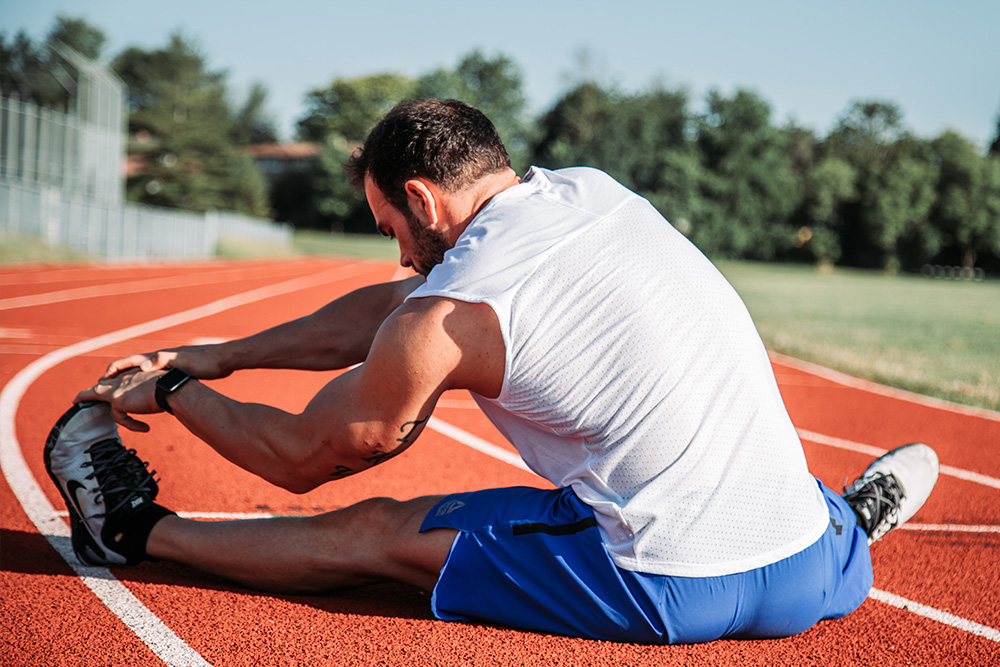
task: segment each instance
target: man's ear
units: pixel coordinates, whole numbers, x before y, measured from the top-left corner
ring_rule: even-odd
[[[422,179],[409,179],[404,184],[404,188],[411,211],[422,221],[432,226],[436,225],[438,221],[438,189],[431,183]]]

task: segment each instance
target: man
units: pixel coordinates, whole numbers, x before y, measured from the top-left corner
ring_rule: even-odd
[[[877,461],[842,499],[809,475],[800,444],[782,402],[764,349],[738,296],[709,262],[642,199],[595,169],[533,170],[519,180],[491,123],[479,111],[455,101],[425,100],[401,103],[379,123],[347,167],[355,184],[363,187],[380,232],[398,240],[403,267],[413,267],[420,276],[353,292],[306,317],[231,343],[166,350],[119,359],[56,425],[45,448],[49,471],[70,507],[75,551],[84,562],[117,564],[153,558],[177,561],[262,590],[311,592],[392,579],[433,590],[433,612],[444,620],[482,620],[538,631],[635,642],[698,642],[724,637],[776,637],[802,632],[820,619],[842,616],[862,603],[873,580],[867,543],[911,516],[931,491],[938,473],[935,453],[924,445],[909,445]],[[119,443],[115,422],[136,431],[149,428],[133,416],[165,410],[230,461],[288,490],[301,493],[398,456],[418,438],[443,391],[466,388],[530,466],[558,489],[499,489],[406,501],[374,499],[326,515],[261,522],[202,523],[182,519],[153,502],[157,489],[144,465]],[[245,368],[337,369],[364,362],[323,387],[301,415],[231,400],[202,382]]]

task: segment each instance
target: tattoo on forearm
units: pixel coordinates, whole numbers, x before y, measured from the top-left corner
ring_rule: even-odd
[[[364,461],[369,463],[373,466],[377,465],[394,456],[396,453],[388,453],[377,450],[376,449],[371,457],[362,457]]]
[[[397,438],[397,442],[400,442],[404,444],[408,444],[411,442],[411,438],[421,425],[428,421],[429,416],[419,420],[406,422],[400,427],[400,431],[405,433],[402,438]],[[406,430],[408,426],[410,427],[408,431]]]
[[[415,432],[424,424],[428,421],[429,416],[423,419],[406,422],[400,427],[400,432],[404,433],[403,437],[395,439],[398,442],[404,444],[410,444],[415,436]],[[372,466],[378,465],[395,456],[397,452],[384,452],[380,450],[374,450],[371,456],[367,457],[361,459]],[[355,474],[355,470],[343,465],[338,465],[332,474],[330,475],[331,479],[340,479]]]

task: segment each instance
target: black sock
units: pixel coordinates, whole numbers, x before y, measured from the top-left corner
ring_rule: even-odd
[[[129,565],[152,559],[146,552],[146,545],[151,531],[159,521],[168,516],[176,515],[176,513],[155,503],[149,503],[126,517],[122,517],[122,521],[106,523],[102,532],[103,540],[107,546],[112,548],[126,558]]]

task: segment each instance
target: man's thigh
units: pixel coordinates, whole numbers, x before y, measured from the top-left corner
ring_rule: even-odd
[[[432,610],[443,620],[486,621],[523,629],[599,639],[648,643],[702,642],[727,636],[750,637],[788,636],[805,630],[821,618],[834,618],[850,612],[863,600],[872,581],[866,541],[858,538],[850,508],[833,492],[824,489],[833,521],[823,539],[798,554],[757,570],[719,577],[689,578],[646,574],[619,569],[606,550],[592,510],[569,489],[545,490],[522,487],[453,494],[431,506],[420,529],[429,533],[446,527],[458,531],[432,597]]]
[[[438,619],[487,622],[529,630],[620,641],[660,642],[664,633],[656,606],[639,586],[622,575],[605,548],[592,510],[569,489],[542,490],[524,486],[450,495],[431,509],[421,528],[428,532],[446,527],[459,530],[432,597],[432,608]]]

